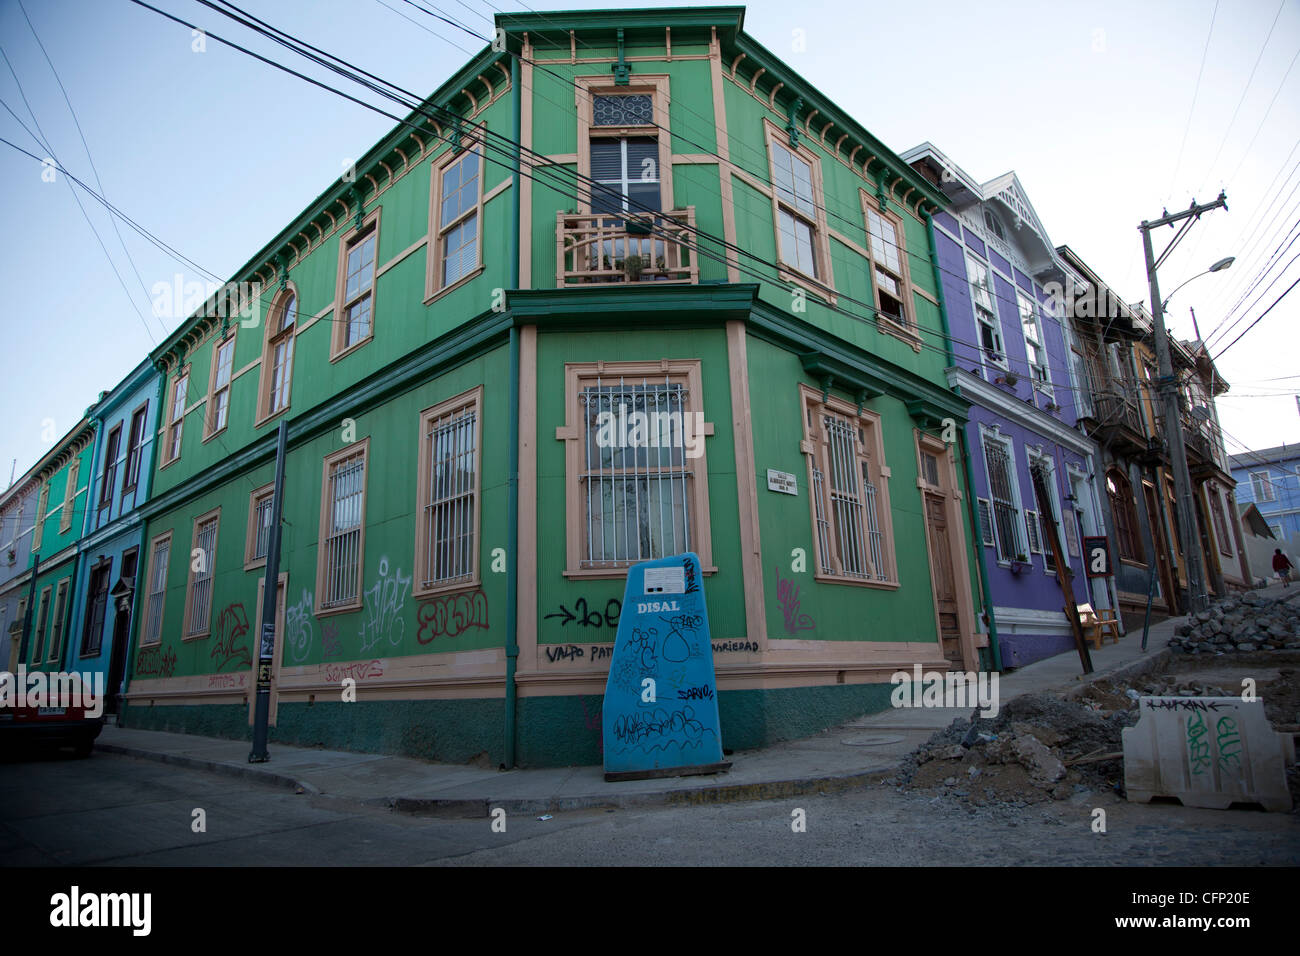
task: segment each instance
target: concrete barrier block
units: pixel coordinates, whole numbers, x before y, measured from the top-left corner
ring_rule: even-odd
[[[1139,724],[1122,731],[1126,790],[1129,801],[1145,803],[1156,797],[1176,797],[1186,806],[1226,810],[1232,803],[1257,803],[1271,811],[1290,811],[1292,803],[1286,780],[1286,767],[1295,760],[1292,736],[1274,731],[1266,718],[1262,700],[1248,702],[1236,697],[1141,697]]]

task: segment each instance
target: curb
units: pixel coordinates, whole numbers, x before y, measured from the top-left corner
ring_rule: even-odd
[[[322,795],[312,784],[269,770],[264,770],[227,763],[109,743],[96,742],[94,750],[98,751],[144,759],[192,769],[207,771],[248,780],[252,780],[302,792],[314,796]]]

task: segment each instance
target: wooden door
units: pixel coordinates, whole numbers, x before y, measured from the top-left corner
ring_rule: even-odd
[[[952,561],[952,551],[944,497],[927,491],[924,495],[928,533],[929,553],[939,628],[939,636],[945,658],[959,667],[963,666],[961,643],[960,616],[956,581]]]

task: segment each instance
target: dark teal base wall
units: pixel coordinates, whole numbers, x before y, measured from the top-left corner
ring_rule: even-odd
[[[342,703],[280,703],[277,726],[270,728],[270,743],[405,756],[445,763],[465,763],[486,754],[490,767],[502,763],[503,701],[490,699],[467,700],[424,700]],[[757,748],[812,735],[856,716],[889,708],[892,685],[885,683],[764,690],[723,691],[719,698],[723,747],[735,751]],[[602,696],[562,697],[528,697],[519,699],[517,753],[520,767],[602,764]],[[158,706],[126,705],[119,723],[125,727],[252,741],[246,707],[239,705],[188,705]]]
[[[276,726],[269,728],[269,743],[404,756],[446,763],[466,763],[485,754],[493,767],[502,761],[503,700],[473,699],[469,700],[418,700],[373,702],[279,703]],[[240,705],[187,705],[157,706],[127,705],[119,724],[134,729],[157,730],[251,741],[247,707]]]

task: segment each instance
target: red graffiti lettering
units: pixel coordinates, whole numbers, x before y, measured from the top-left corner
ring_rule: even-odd
[[[439,637],[454,637],[470,629],[486,630],[488,626],[488,604],[486,596],[480,588],[468,592],[432,599],[421,604],[418,614],[419,624],[417,639],[420,644],[427,644]]]

